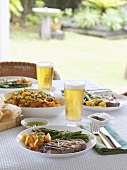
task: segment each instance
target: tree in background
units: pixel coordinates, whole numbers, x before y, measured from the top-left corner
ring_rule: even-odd
[[[70,8],[74,9],[79,7],[81,4],[82,0],[44,0],[45,4],[45,6],[52,8],[58,8],[62,10],[65,10],[66,8]]]
[[[27,25],[28,26],[34,29],[35,28],[39,26],[40,26],[41,21],[42,17],[42,15],[38,13],[33,13],[32,10],[33,7],[37,7],[41,8],[44,7],[45,3],[44,4],[43,0],[33,0],[35,1],[31,0],[33,1],[28,0],[26,1],[25,0],[24,8],[26,5],[26,11],[24,10],[25,11],[24,15],[25,21]],[[27,2],[27,4],[25,3]]]
[[[35,7],[44,7],[44,6],[52,8],[58,8],[62,10],[65,10],[66,8],[70,8],[74,9],[80,7],[78,6],[82,6],[81,5],[82,0],[20,0],[22,5],[24,9],[24,12],[23,10],[22,14],[24,18],[27,14],[31,14],[32,12],[32,8]]]
[[[44,3],[45,4],[43,0],[20,0],[22,5],[24,9],[23,13],[22,14],[23,18],[24,17],[28,14],[31,14],[32,12],[32,8],[35,7],[44,7]]]

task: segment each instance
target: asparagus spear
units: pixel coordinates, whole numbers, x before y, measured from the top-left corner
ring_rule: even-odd
[[[82,134],[82,131],[71,132],[69,131],[61,131],[55,130],[44,128],[38,128],[40,129],[36,129],[37,134],[39,132],[44,132],[45,134],[50,133],[52,139],[60,139],[64,140],[75,139],[81,139],[85,141],[86,142],[90,141],[89,140],[89,135],[87,134]],[[36,131],[34,130],[33,130],[34,132]]]
[[[28,85],[26,84],[10,84],[6,83],[4,84],[0,84],[0,88],[19,88],[28,87]]]

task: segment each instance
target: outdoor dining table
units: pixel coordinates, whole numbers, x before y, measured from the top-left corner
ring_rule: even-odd
[[[126,170],[127,168],[127,154],[102,155],[99,155],[93,148],[81,154],[75,156],[60,158],[49,158],[38,155],[27,151],[19,146],[16,140],[16,136],[22,131],[25,129],[23,126],[18,126],[18,127],[7,130],[0,132],[0,170],[55,170]],[[122,138],[123,139],[127,141],[127,106],[125,106],[118,110],[110,112],[107,113],[111,115],[115,117],[114,118],[110,124],[113,128]],[[52,125],[65,125],[66,123],[65,116],[65,112],[64,112],[57,117],[52,117],[46,118],[49,120],[49,124]],[[65,81],[59,80],[54,80],[53,83],[53,87],[56,87],[56,90],[59,94],[63,88],[63,82]],[[92,81],[88,80],[86,80],[86,89],[92,89],[101,88],[99,85]],[[86,117],[90,114],[93,113],[84,109],[83,112],[82,123],[83,125],[88,124],[90,120]]]

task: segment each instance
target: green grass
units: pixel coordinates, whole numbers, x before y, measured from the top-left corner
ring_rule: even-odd
[[[127,39],[115,40],[109,40],[90,36],[86,36],[72,33],[65,33],[65,39],[60,41],[61,40],[53,40],[45,41],[41,39],[38,33],[31,32],[23,30],[11,29],[11,35],[10,46],[11,44],[10,52],[10,56],[9,60],[16,61],[21,61],[36,62],[44,60],[49,60],[54,62],[55,68],[59,73],[62,79],[90,79],[96,82],[106,88],[110,88],[114,91],[122,92],[126,89],[127,85],[127,78],[125,81],[124,77],[127,61]]]

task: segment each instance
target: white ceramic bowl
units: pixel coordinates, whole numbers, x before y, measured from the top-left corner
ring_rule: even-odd
[[[43,126],[48,125],[49,121],[48,123],[48,120],[41,118],[25,118],[27,119],[23,119],[21,122],[22,125],[26,128],[30,128],[32,126],[27,126],[26,124],[30,122],[40,122],[45,124],[40,126]]]
[[[58,116],[64,111],[65,107],[64,101],[64,97],[61,95],[51,91],[46,91],[47,94],[51,94],[54,97],[59,100],[62,105],[57,107],[53,107],[39,108],[33,108],[21,107],[22,111],[22,115],[23,114],[25,118],[34,117],[40,117],[42,118],[47,117],[51,117]],[[12,92],[9,92],[2,94],[2,98],[5,100],[10,97]],[[41,91],[36,89],[31,89],[29,90],[36,91]],[[18,92],[19,90],[17,91],[12,91],[14,92]]]
[[[114,117],[113,117],[108,114],[104,112],[102,113],[97,113],[87,116],[92,122],[92,123],[103,126],[104,125],[108,124]],[[98,117],[103,119],[105,120],[98,120],[92,117]]]

